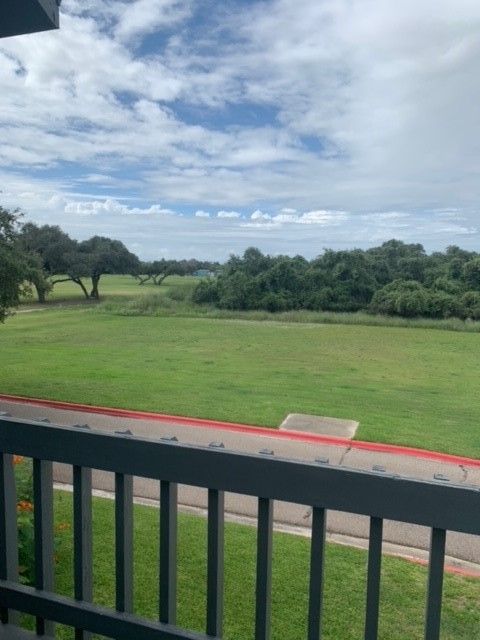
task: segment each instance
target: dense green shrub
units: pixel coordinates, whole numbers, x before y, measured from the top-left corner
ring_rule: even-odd
[[[476,291],[467,291],[462,295],[460,299],[461,311],[461,317],[468,318],[475,320],[480,320],[480,292]]]
[[[408,244],[392,239],[379,247],[364,251],[360,250],[340,251],[327,250],[320,256],[310,261],[300,256],[269,256],[252,247],[241,256],[232,256],[216,279],[199,283],[192,295],[192,301],[226,310],[284,312],[302,310],[329,312],[367,312],[409,318],[480,318],[480,302],[475,294],[480,293],[480,258],[477,253],[465,251],[457,247],[448,247],[446,251],[427,255],[421,244]]]
[[[414,317],[427,315],[428,307],[428,292],[420,283],[410,280],[395,280],[382,288],[375,293],[369,308],[371,312],[389,315],[400,315],[406,317]]]
[[[17,494],[17,523],[19,558],[19,571],[21,581],[26,584],[33,585],[35,578],[34,535],[34,513],[32,460],[24,458],[20,456],[14,456],[16,488]],[[65,523],[61,523],[55,530],[55,549],[58,554],[60,550],[62,539],[62,532],[70,526]]]
[[[192,301],[198,304],[206,304],[217,305],[219,301],[218,289],[218,285],[216,281],[210,280],[202,280],[197,286],[194,290],[192,294]]]

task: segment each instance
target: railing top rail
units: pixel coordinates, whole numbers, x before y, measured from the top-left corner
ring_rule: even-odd
[[[433,481],[428,481],[328,466],[312,462],[285,459],[274,456],[241,453],[223,449],[196,446],[175,442],[161,441],[71,427],[64,427],[0,416],[0,451],[29,457],[185,484],[371,516],[467,533],[480,535],[480,488]]]

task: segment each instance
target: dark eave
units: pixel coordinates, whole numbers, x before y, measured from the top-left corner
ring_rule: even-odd
[[[59,29],[59,7],[61,0],[0,0],[0,38],[55,29]]]

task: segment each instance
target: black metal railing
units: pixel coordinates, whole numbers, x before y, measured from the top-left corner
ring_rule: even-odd
[[[255,640],[267,640],[270,635],[270,624],[273,500],[279,500],[313,507],[308,618],[308,640],[321,638],[326,514],[329,509],[370,516],[370,536],[366,598],[365,639],[376,640],[378,632],[383,520],[387,519],[431,527],[431,542],[425,624],[425,640],[438,640],[440,633],[446,530],[480,535],[480,489],[332,467],[324,464],[283,459],[273,456],[243,454],[220,448],[191,446],[172,441],[140,439],[127,434],[111,434],[2,417],[0,423],[0,614],[0,636],[17,623],[17,611],[35,615],[37,635],[54,635],[53,622],[74,627],[76,639],[88,639],[92,633],[121,640],[198,640],[222,636],[224,558],[224,491],[258,497],[257,562]],[[208,489],[207,613],[205,635],[178,628],[176,624],[177,488],[179,483]],[[133,614],[133,476],[160,480],[160,532],[159,623],[154,623]],[[115,553],[116,611],[92,604],[92,468],[115,473]],[[74,598],[67,598],[53,593],[53,461],[73,465]],[[33,458],[35,557],[35,589],[19,584],[16,518],[16,496],[13,454]]]

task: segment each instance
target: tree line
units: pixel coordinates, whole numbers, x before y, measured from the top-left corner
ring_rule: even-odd
[[[436,318],[454,317],[480,319],[480,257],[478,253],[451,246],[442,252],[427,254],[422,244],[407,244],[397,240],[391,240],[368,250],[328,250],[311,261],[299,256],[294,257],[265,255],[257,248],[248,248],[242,256],[232,255],[226,264],[220,267],[219,263],[195,260],[161,260],[143,262],[120,241],[97,235],[85,241],[75,241],[58,226],[22,223],[20,212],[6,210],[0,206],[0,322],[4,319],[8,309],[18,305],[21,297],[33,289],[39,302],[44,302],[56,283],[70,281],[77,285],[86,299],[98,300],[100,278],[105,274],[131,274],[141,286],[149,282],[159,286],[170,274],[187,275],[199,272],[218,273],[217,277],[201,281],[193,292],[193,302],[235,310],[266,310],[274,312],[300,309],[345,312],[366,311],[381,314],[409,317],[422,316]]]
[[[39,302],[44,303],[55,285],[62,282],[70,281],[77,285],[86,299],[98,300],[100,280],[103,274],[130,274],[142,285],[149,281],[159,286],[170,274],[187,275],[201,269],[212,271],[218,268],[218,263],[195,260],[160,260],[152,262],[143,262],[120,241],[106,237],[96,236],[84,241],[74,240],[58,226],[49,225],[39,226],[33,223],[22,223],[22,217],[19,211],[6,209],[0,206],[0,322],[4,320],[9,308],[17,306],[21,298],[33,290]]]
[[[409,244],[396,240],[390,240],[375,248],[336,251],[330,250],[310,261],[301,256],[290,257],[265,255],[257,248],[248,248],[242,256],[232,255],[216,280],[200,282],[193,295],[194,302],[210,304],[225,309],[282,311],[303,309],[342,312],[368,311],[372,313],[410,317],[424,316],[434,318],[454,317],[480,319],[480,254],[454,246],[428,255],[421,244]]]

